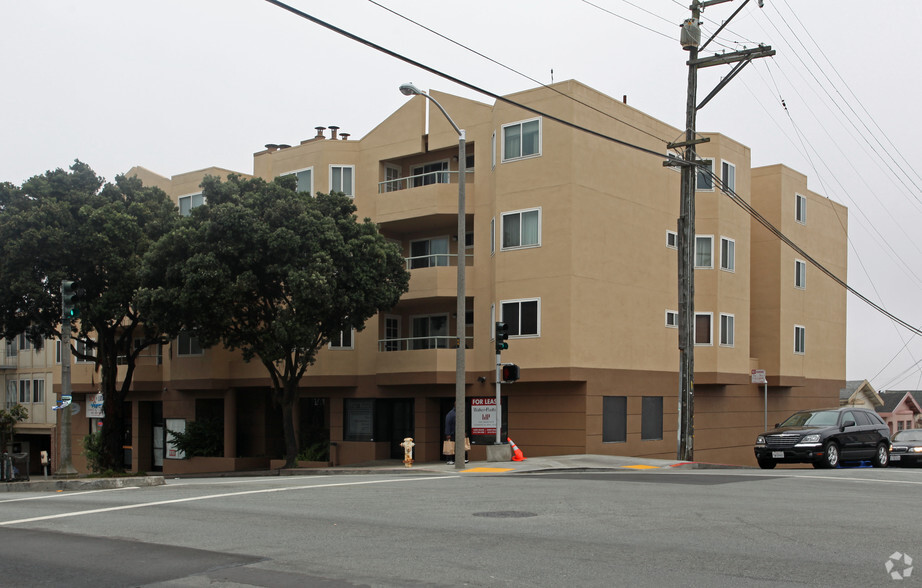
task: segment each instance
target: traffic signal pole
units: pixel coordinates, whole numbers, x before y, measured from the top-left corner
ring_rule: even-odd
[[[62,281],[61,289],[62,299],[61,346],[61,408],[60,455],[56,457],[60,464],[55,468],[55,476],[74,476],[78,473],[72,463],[71,425],[72,409],[70,405],[72,398],[71,369],[71,348],[70,344],[71,326],[71,314],[74,283],[70,281]]]

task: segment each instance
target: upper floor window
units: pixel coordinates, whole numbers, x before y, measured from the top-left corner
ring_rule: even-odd
[[[31,342],[25,333],[21,333],[18,338],[19,340],[19,350],[30,350],[32,347]]]
[[[386,165],[384,169],[385,175],[385,181],[383,191],[388,192],[396,191],[401,189],[401,183],[400,178],[402,173],[401,168],[391,165]]]
[[[44,398],[45,381],[42,379],[34,379],[32,384],[32,403],[44,403],[45,399]]]
[[[805,354],[805,326],[795,325],[794,330],[794,354]]]
[[[720,269],[731,272],[735,271],[735,240],[724,237],[721,237],[721,252]]]
[[[203,351],[196,337],[187,332],[181,332],[177,338],[177,356],[190,356],[203,355]]]
[[[695,320],[694,333],[695,345],[712,345],[712,313],[695,313]]]
[[[95,363],[96,349],[94,343],[85,339],[77,339],[74,343],[75,352],[74,355],[76,363]]]
[[[695,268],[704,269],[713,269],[713,236],[696,236],[695,249]]]
[[[448,262],[449,258],[448,254],[449,248],[448,237],[438,237],[434,238],[411,241],[410,246],[410,250],[409,269],[415,269],[442,266],[449,266]]]
[[[502,161],[507,161],[541,155],[541,118],[502,125]]]
[[[713,181],[714,161],[711,159],[702,159],[703,164],[705,165],[696,167],[696,190],[703,191],[713,191]]]
[[[734,315],[728,314],[720,314],[720,340],[719,344],[722,346],[733,347],[735,335],[734,333],[735,327],[735,319]]]
[[[495,170],[496,158],[496,132],[494,131],[491,138],[491,170]]]
[[[540,298],[505,301],[501,301],[501,321],[508,325],[508,335],[513,336],[540,336]]]
[[[735,192],[735,165],[726,161],[722,161],[721,166],[721,179],[725,189],[731,192]]]
[[[677,232],[666,230],[666,245],[668,248],[677,249],[677,239],[678,237]]]
[[[678,312],[671,310],[665,310],[665,326],[671,328],[677,328],[678,324]]]
[[[15,340],[6,340],[6,357],[16,357],[18,353],[18,348]]]
[[[330,349],[353,349],[354,347],[353,340],[354,330],[350,328],[341,331],[330,340],[329,345]]]
[[[20,386],[19,403],[22,404],[31,403],[31,380],[25,379],[21,379],[19,382]]]
[[[540,246],[540,208],[534,209],[502,213],[502,249]]]
[[[795,194],[795,220],[799,223],[806,224],[806,198],[799,194]]]
[[[180,216],[189,216],[192,209],[202,205],[205,203],[204,197],[202,193],[198,193],[179,197],[178,200]]]
[[[13,407],[17,402],[18,388],[16,380],[9,380],[8,384],[6,400],[6,408],[8,409]]]
[[[309,167],[301,170],[297,170],[290,173],[296,176],[297,182],[296,190],[299,192],[306,192],[309,194],[313,194],[313,167]]]
[[[433,162],[411,168],[412,174],[412,187],[418,187],[439,183],[449,183],[449,164],[446,159],[445,161]]]
[[[330,192],[341,192],[348,196],[355,197],[354,186],[354,166],[350,165],[330,165]]]
[[[806,263],[801,260],[795,260],[795,270],[794,283],[795,287],[801,289],[805,289],[805,279]]]

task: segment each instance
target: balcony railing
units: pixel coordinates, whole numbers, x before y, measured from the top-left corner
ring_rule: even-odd
[[[406,269],[410,270],[433,267],[457,267],[457,254],[439,253],[405,258],[406,262]],[[473,266],[473,254],[465,254],[465,267]]]
[[[382,339],[378,341],[378,351],[382,352],[399,351],[407,351],[437,349],[457,349],[458,338],[454,336],[430,336],[428,337],[418,337],[404,338]],[[473,337],[465,337],[465,349],[473,349]]]
[[[413,188],[434,184],[458,184],[458,171],[441,170],[423,173],[410,176],[386,180],[378,183],[378,194],[398,191]],[[466,174],[470,175],[474,173],[473,169],[467,169]]]
[[[162,365],[163,361],[162,362],[163,357],[162,354],[154,353],[147,354],[143,353],[136,358],[135,363],[136,366],[143,366]],[[127,365],[127,356],[122,355],[117,357],[117,365]]]

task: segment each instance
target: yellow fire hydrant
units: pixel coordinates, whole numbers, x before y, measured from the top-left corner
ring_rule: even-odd
[[[412,438],[408,437],[400,444],[404,449],[405,453],[404,462],[405,467],[409,468],[412,467],[413,461],[413,454],[412,449],[415,445]]]

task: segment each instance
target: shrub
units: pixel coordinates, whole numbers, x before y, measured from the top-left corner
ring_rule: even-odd
[[[184,453],[186,458],[195,457],[214,457],[223,455],[223,421],[215,418],[206,418],[198,420],[187,422],[185,433],[169,430],[169,433],[173,436],[172,443],[176,448]]]

